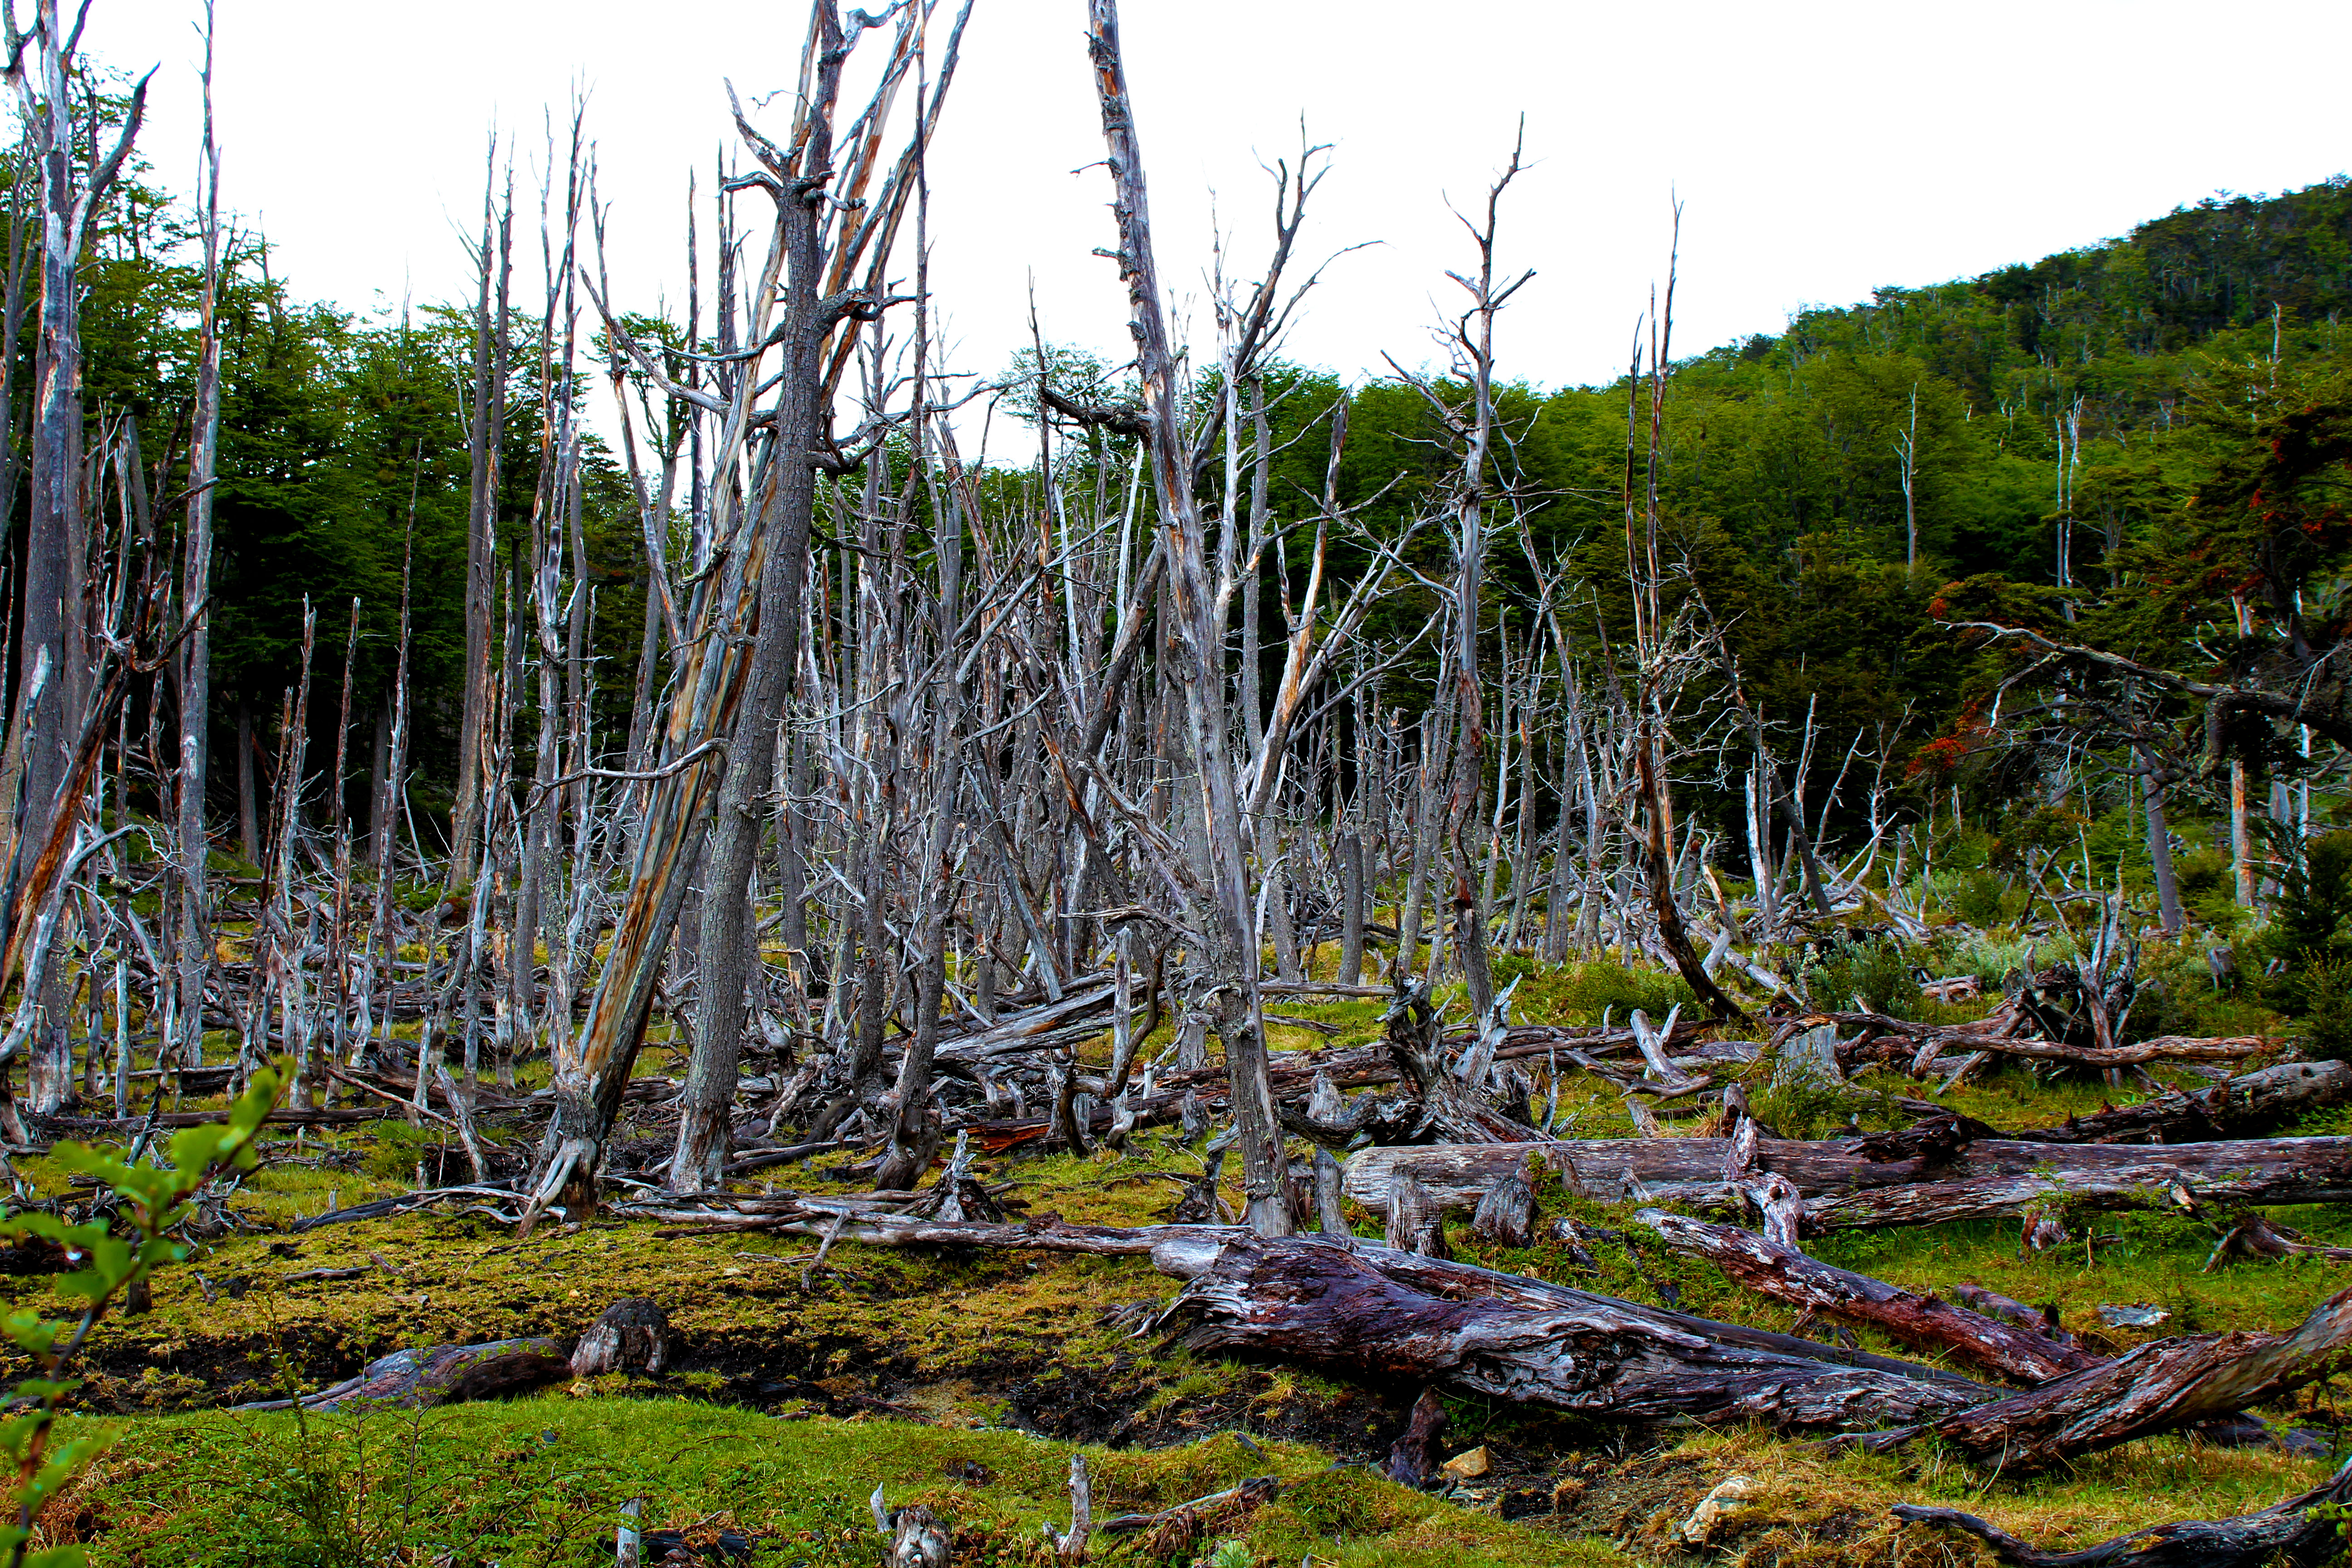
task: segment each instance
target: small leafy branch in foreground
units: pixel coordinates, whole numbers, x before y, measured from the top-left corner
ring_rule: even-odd
[[[18,1383],[0,1425],[0,1452],[14,1473],[15,1508],[0,1532],[6,1568],[79,1568],[84,1557],[79,1546],[61,1546],[27,1556],[34,1523],[42,1508],[95,1458],[110,1439],[99,1434],[52,1443],[60,1404],[79,1384],[63,1374],[99,1322],[123,1295],[145,1282],[159,1266],[184,1260],[188,1249],[167,1235],[189,1212],[189,1202],[217,1174],[254,1168],[256,1139],[288,1076],[282,1064],[257,1074],[224,1120],[176,1131],[165,1162],[131,1163],[121,1153],[71,1142],[58,1144],[52,1156],[59,1164],[112,1192],[123,1235],[102,1215],[75,1225],[52,1213],[22,1213],[0,1220],[0,1237],[53,1241],[83,1268],[55,1279],[57,1294],[83,1307],[79,1320],[49,1320],[28,1309],[13,1311],[1,1325],[11,1342],[34,1360],[35,1374]]]

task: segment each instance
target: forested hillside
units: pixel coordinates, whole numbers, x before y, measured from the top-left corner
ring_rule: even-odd
[[[55,0],[32,0],[27,30],[0,6],[16,112],[0,310],[0,1236],[18,1371],[0,1562],[430,1563],[2325,1563],[2339,1550],[2352,1251],[2352,746],[2350,183],[2199,203],[2061,256],[1793,315],[1784,331],[1688,353],[1662,300],[1614,384],[1557,387],[1513,342],[1518,146],[1467,215],[1430,367],[1351,382],[1286,358],[1327,149],[1273,165],[1273,242],[1253,274],[1222,253],[1199,342],[1175,336],[1144,151],[1113,0],[1089,0],[1084,60],[1103,132],[1102,290],[1126,298],[1129,346],[1056,343],[1050,320],[983,377],[943,357],[929,185],[972,5],[814,2],[793,88],[754,101],[680,227],[668,315],[613,286],[587,110],[486,163],[467,295],[362,314],[308,300],[222,188],[207,38],[199,181],[168,189],[144,123],[146,84],[100,79]],[[2162,1532],[2052,1558],[2003,1531],[2090,1541],[2162,1518]],[[524,1394],[562,1393],[388,1430],[386,1413]],[[101,1466],[87,1420],[135,1415]]]
[[[1901,760],[1954,726],[1986,679],[1968,641],[1938,624],[1937,591],[1957,579],[2109,592],[2127,546],[2176,547],[2182,513],[2264,413],[2329,394],[2347,367],[2339,316],[2352,284],[2352,191],[2342,179],[2273,198],[2216,197],[2141,226],[2126,237],[1947,285],[1880,290],[1868,304],[1801,310],[1787,329],[1677,361],[1668,379],[1657,477],[1671,552],[1686,560],[1763,706],[1788,719],[1810,703],[1838,745],[1883,728]],[[215,747],[233,756],[241,713],[256,735],[265,792],[283,696],[299,682],[301,607],[362,604],[350,807],[364,813],[375,725],[389,712],[404,560],[413,558],[414,812],[434,836],[452,800],[462,667],[472,331],[468,302],[437,303],[392,321],[300,302],[299,283],[269,273],[264,236],[238,237],[224,291]],[[184,479],[195,289],[185,216],[163,193],[128,189],[88,262],[92,429],[136,425],[150,491],[168,497]],[[1602,601],[1622,594],[1628,385],[1540,391],[1540,366],[1497,391],[1512,509],[1545,564],[1564,559]],[[1324,451],[1303,437],[1344,399],[1350,418],[1338,494],[1375,527],[1395,531],[1445,478],[1429,447],[1438,427],[1421,395],[1395,382],[1345,387],[1326,374],[1273,366],[1276,494],[1318,492]],[[582,529],[593,593],[599,726],[624,729],[646,604],[643,537],[617,464],[592,432]],[[500,583],[513,582],[537,483],[533,321],[512,309],[497,517]],[[1527,635],[1534,576],[1517,547],[1496,563],[1496,625]],[[1058,373],[1085,386],[1108,372],[1098,356],[1068,350]],[[212,811],[234,817],[238,774],[215,776]],[[32,343],[19,331],[16,396],[30,384]],[[2226,586],[2200,612],[2231,619]]]

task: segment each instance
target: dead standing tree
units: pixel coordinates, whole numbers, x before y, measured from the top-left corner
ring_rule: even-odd
[[[1116,258],[1129,289],[1144,433],[1169,578],[1170,640],[1201,797],[1207,873],[1172,877],[1201,952],[1204,993],[1198,998],[1223,1044],[1244,1171],[1247,1223],[1262,1236],[1285,1236],[1292,1227],[1279,1127],[1268,1070],[1238,794],[1232,768],[1220,637],[1206,559],[1205,533],[1181,427],[1175,356],[1168,331],[1150,226],[1147,185],[1119,47],[1117,0],[1089,0],[1089,42],[1121,244]]]
[[[1495,316],[1534,275],[1531,269],[1505,283],[1496,279],[1495,256],[1501,199],[1522,167],[1520,144],[1515,143],[1508,164],[1489,187],[1482,225],[1459,216],[1478,251],[1475,275],[1447,274],[1470,297],[1466,310],[1445,330],[1443,340],[1467,395],[1467,405],[1456,406],[1424,379],[1391,365],[1428,401],[1460,448],[1460,468],[1451,499],[1456,571],[1453,592],[1451,667],[1456,689],[1456,737],[1444,823],[1454,876],[1455,939],[1474,1018],[1485,1019],[1493,1003],[1493,984],[1486,950],[1486,909],[1473,887],[1478,859],[1466,835],[1486,779],[1485,695],[1480,681],[1480,635],[1491,451],[1496,430],[1493,387]]]
[[[221,346],[218,314],[222,264],[218,184],[221,159],[214,136],[212,105],[213,14],[207,0],[203,89],[205,122],[199,169],[205,271],[199,304],[199,357],[180,598],[182,616],[190,624],[187,640],[177,659],[180,706],[177,833],[180,856],[178,930],[175,934],[178,983],[170,1044],[183,1067],[201,1065],[206,983],[212,969],[207,882],[209,843],[205,823],[210,709],[209,624],[203,612],[210,592],[215,478],[219,437]]]
[[[700,942],[701,1046],[726,1051],[720,1090],[688,1097],[688,1116],[718,1117],[718,1135],[706,1141],[722,1162],[749,958],[748,880],[761,826],[753,797],[771,782],[783,696],[795,664],[816,467],[853,467],[834,447],[824,350],[836,328],[883,309],[877,277],[850,284],[845,271],[863,256],[884,257],[911,182],[894,176],[870,205],[858,193],[876,168],[891,102],[919,48],[929,7],[898,6],[879,19],[856,12],[852,32],[831,0],[813,5],[793,135],[780,147],[737,115],[739,128],[762,167],[740,184],[764,190],[777,207],[768,256],[751,300],[751,333],[728,400],[675,383],[629,337],[604,298],[595,300],[607,327],[648,378],[720,421],[713,473],[731,476],[761,431],[749,493],[723,484],[713,497],[708,560],[698,562],[686,644],[674,653],[673,692],[617,925],[583,1027],[555,1054],[555,1113],[535,1164],[525,1225],[560,1199],[572,1209],[593,1205],[598,1165],[648,1020],[656,984],[715,818]],[[857,37],[896,16],[899,24],[879,86],[844,139],[851,162],[835,168],[835,127],[842,70]],[[754,410],[769,351],[782,350],[773,406]]]
[[[68,33],[56,0],[36,0],[30,33],[20,30],[14,4],[0,5],[8,51],[8,78],[16,89],[31,150],[38,163],[42,224],[40,311],[31,432],[30,502],[16,708],[16,823],[8,860],[18,868],[49,841],[58,814],[81,810],[73,783],[75,751],[96,681],[86,600],[89,541],[85,510],[84,411],[79,263],[96,216],[122,168],[143,115],[147,80],[133,89],[111,150],[98,157],[102,126],[78,123],[73,79],[79,21]],[[36,1032],[30,1085],[35,1110],[59,1110],[71,1085],[68,1008],[61,980],[37,963],[26,973],[26,992],[40,992],[43,1017]]]

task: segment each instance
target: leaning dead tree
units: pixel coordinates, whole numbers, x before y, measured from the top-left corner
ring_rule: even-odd
[[[618,922],[583,1027],[555,1060],[557,1108],[535,1170],[528,1218],[562,1196],[592,1207],[602,1152],[646,1026],[657,976],[698,866],[708,862],[703,953],[720,972],[704,976],[706,1040],[740,1030],[746,887],[760,826],[748,808],[754,786],[770,777],[784,689],[797,660],[801,586],[813,514],[815,469],[844,462],[832,442],[829,350],[839,328],[879,314],[887,300],[878,270],[911,190],[908,157],[886,167],[883,151],[890,108],[921,47],[928,7],[898,7],[890,54],[872,99],[839,134],[841,74],[856,38],[881,22],[857,12],[846,26],[832,4],[814,6],[792,132],[779,143],[737,119],[761,171],[747,177],[776,207],[767,258],[747,301],[747,339],[728,400],[675,386],[719,420],[719,471],[731,481],[715,499],[708,556],[687,616],[688,643],[674,651],[673,690]],[[780,354],[774,405],[758,407],[769,352]],[[738,489],[739,459],[751,475]]]

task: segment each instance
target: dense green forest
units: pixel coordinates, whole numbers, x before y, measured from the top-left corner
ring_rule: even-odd
[[[1947,626],[1963,602],[2074,619],[2174,664],[2232,616],[2263,569],[2213,522],[2207,489],[2246,466],[2291,415],[2322,427],[2347,396],[2342,312],[2352,293],[2352,187],[2343,179],[2273,197],[2215,197],[2151,220],[2122,237],[1945,285],[1881,289],[1865,304],[1800,310],[1787,327],[1677,361],[1669,374],[1655,475],[1671,556],[1729,637],[1758,703],[1783,720],[1810,711],[1840,747],[1860,731],[1885,736],[1907,773],[1987,780],[1984,804],[2009,800],[2014,769],[1954,769],[2001,665]],[[246,709],[266,771],[283,697],[298,682],[305,602],[332,638],[352,597],[362,606],[352,710],[371,728],[388,704],[404,561],[412,567],[415,809],[426,821],[448,809],[460,679],[471,331],[463,304],[428,307],[397,321],[304,302],[255,234],[236,248],[225,300],[214,730],[226,757]],[[172,491],[187,441],[195,288],[185,215],[153,188],[127,187],[88,263],[90,420],[135,420],[158,496]],[[1498,389],[1509,507],[1538,559],[1571,560],[1601,605],[1598,636],[1622,595],[1629,384],[1541,390],[1539,374]],[[1400,526],[1445,479],[1433,416],[1412,387],[1276,366],[1276,498],[1319,492],[1324,447],[1307,437],[1344,398],[1350,420],[1339,495],[1374,528]],[[593,437],[586,508],[601,724],[621,728],[644,621],[643,544],[625,480]],[[509,583],[537,477],[530,321],[517,311],[498,512],[503,582]],[[2284,591],[2319,595],[2332,584],[2327,479],[2317,470],[2295,475],[2306,546]],[[1514,549],[1496,569],[1495,626],[1527,628],[1530,574]],[[1055,361],[1072,385],[1103,384],[1108,367],[1080,350]],[[2191,553],[2201,570],[2137,605],[2124,601]],[[236,773],[214,777],[215,811],[233,815]],[[1408,596],[1381,612],[1396,626],[1425,615]],[[2289,747],[2272,745],[2260,760],[2292,769]],[[1008,369],[1007,388],[1020,398],[1026,358]],[[1646,448],[1632,482],[1652,482]]]

